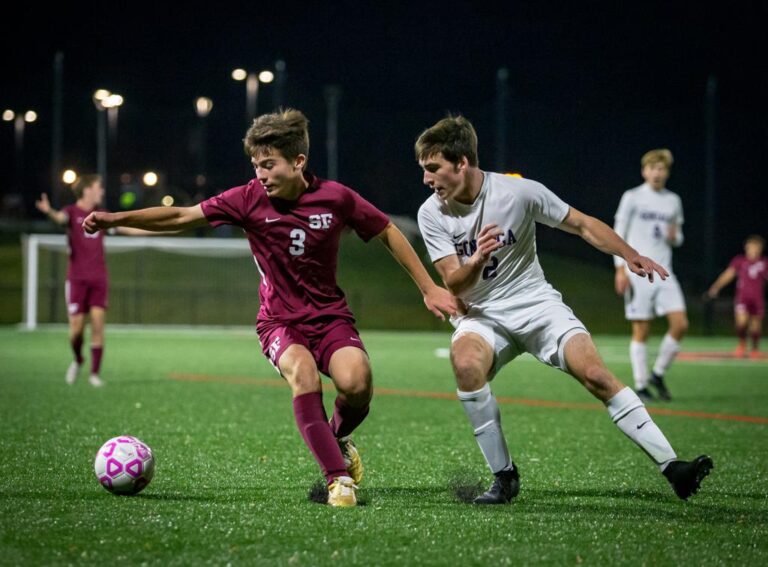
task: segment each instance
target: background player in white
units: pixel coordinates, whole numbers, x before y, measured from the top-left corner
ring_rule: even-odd
[[[666,279],[653,285],[628,271],[623,258],[615,257],[615,290],[625,298],[625,315],[632,325],[632,339],[630,345],[630,357],[637,394],[646,401],[653,400],[653,395],[648,388],[649,383],[655,387],[661,400],[671,400],[670,393],[664,382],[664,376],[680,349],[680,342],[688,330],[685,300],[678,281],[672,270],[672,248],[683,244],[683,210],[679,196],[664,188],[674,159],[669,149],[656,149],[648,152],[641,158],[641,171],[645,183],[624,193],[615,216],[615,231],[640,253],[652,257],[667,269],[671,275]],[[662,340],[652,372],[649,376],[647,357],[647,342],[653,317],[666,315],[670,327]]]
[[[496,478],[489,490],[474,501],[479,504],[499,504],[509,502],[519,491],[519,474],[509,454],[501,427],[499,409],[488,383],[502,366],[523,352],[529,352],[542,362],[572,375],[604,404],[616,425],[655,462],[683,500],[695,492],[713,465],[709,457],[701,456],[691,462],[677,460],[676,454],[633,390],[620,383],[604,364],[584,326],[563,302],[561,296],[546,280],[537,258],[535,237],[536,221],[578,235],[600,251],[621,256],[634,274],[653,282],[657,273],[664,280],[666,270],[628,245],[607,225],[570,207],[540,183],[482,171],[478,165],[476,133],[465,117],[447,117],[422,133],[415,144],[416,157],[424,171],[423,181],[435,192],[419,209],[419,225],[433,263],[449,289],[465,302],[466,314],[452,321],[456,329],[452,339],[451,356],[460,400],[473,427],[478,445]]]

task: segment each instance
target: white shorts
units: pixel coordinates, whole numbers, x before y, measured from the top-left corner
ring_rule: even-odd
[[[666,280],[662,280],[656,275],[653,283],[633,273],[628,272],[630,285],[625,293],[625,316],[628,321],[639,320],[646,321],[673,312],[686,311],[685,300],[679,283],[673,273]]]
[[[562,300],[562,295],[547,283],[533,293],[526,292],[528,299],[507,304],[497,304],[490,306],[472,306],[466,315],[450,320],[456,329],[453,335],[452,342],[467,333],[477,333],[493,348],[495,356],[489,379],[493,377],[502,367],[522,353],[529,352],[541,362],[567,372],[563,351],[566,343],[575,334],[588,333],[585,326]]]

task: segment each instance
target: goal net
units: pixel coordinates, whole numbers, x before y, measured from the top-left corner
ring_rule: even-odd
[[[109,236],[104,240],[109,276],[109,323],[185,325],[253,325],[257,313],[259,279],[247,241],[242,238],[125,237]],[[33,234],[23,237],[24,289],[24,328],[35,329],[39,323],[60,323],[68,321],[64,294],[68,257],[66,236]]]
[[[109,273],[109,301],[108,322],[135,325],[180,325],[253,326],[259,309],[258,294],[260,280],[246,238],[137,237],[109,236],[105,240],[106,261]],[[442,323],[424,308],[421,295],[408,276],[379,242],[364,243],[350,232],[342,237],[339,253],[338,281],[361,328],[376,329],[433,330],[444,328]],[[23,327],[32,330],[40,324],[67,322],[67,312],[64,293],[68,258],[66,235],[32,234],[22,238],[24,273],[23,308]],[[418,239],[414,221],[397,217],[398,226],[409,236],[425,264],[429,263],[423,243]]]

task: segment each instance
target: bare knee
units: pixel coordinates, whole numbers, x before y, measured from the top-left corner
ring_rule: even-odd
[[[646,342],[650,334],[650,321],[633,321],[632,326],[632,340],[636,342]]]
[[[480,348],[465,345],[458,348],[452,348],[451,355],[451,360],[456,378],[458,388],[462,391],[476,391],[483,387],[487,381],[488,375],[490,370],[489,355],[492,363],[492,355]]]
[[[320,392],[322,388],[319,373],[316,364],[308,351],[304,353],[292,353],[289,356],[289,351],[286,351],[279,361],[279,369],[291,388],[294,397],[309,393]]]
[[[372,378],[370,367],[366,367],[355,372],[351,371],[339,377],[334,376],[334,380],[339,394],[353,407],[361,407],[367,405],[371,400],[373,395]]]
[[[689,322],[687,316],[682,316],[670,322],[669,334],[677,341],[681,340],[687,333],[689,328]]]

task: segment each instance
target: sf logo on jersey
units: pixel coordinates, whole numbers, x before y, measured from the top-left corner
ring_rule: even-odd
[[[309,216],[309,229],[321,229],[326,230],[330,228],[333,217],[333,213],[324,213],[320,214],[314,214]]]

